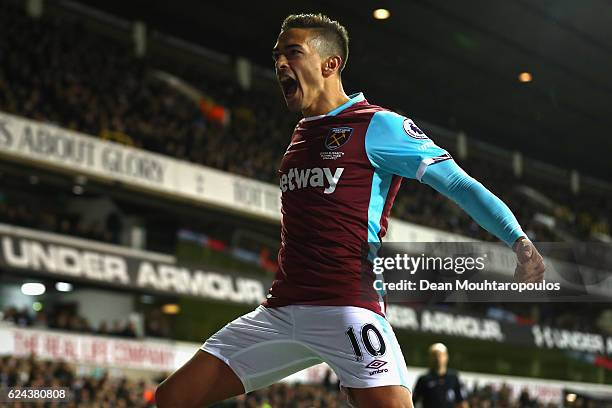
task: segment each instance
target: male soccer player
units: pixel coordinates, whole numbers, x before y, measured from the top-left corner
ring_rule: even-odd
[[[348,58],[348,34],[343,26],[323,15],[290,15],[284,21],[273,52],[276,74],[288,108],[302,113],[280,165],[279,183],[282,194],[281,248],[279,252],[279,270],[265,301],[256,310],[233,321],[207,340],[193,358],[161,384],[156,394],[159,407],[187,407],[208,405],[242,393],[265,387],[297,371],[321,362],[327,362],[338,376],[352,403],[358,407],[412,407],[404,360],[398,343],[374,290],[363,290],[361,253],[363,242],[377,242],[385,235],[389,213],[402,178],[415,179],[430,186],[454,200],[482,226],[515,249],[519,258],[516,277],[524,282],[542,280],[544,266],[540,255],[525,235],[512,213],[499,199],[460,169],[447,152],[436,145],[409,119],[367,102],[362,92],[346,96],[340,76]]]
[[[422,401],[422,408],[469,408],[465,395],[456,372],[447,368],[448,364],[448,351],[446,346],[441,343],[435,343],[429,347],[430,366],[430,370],[425,374],[419,377],[413,391],[413,402],[416,403]]]

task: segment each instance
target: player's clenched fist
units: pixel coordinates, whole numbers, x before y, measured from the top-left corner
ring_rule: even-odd
[[[544,276],[545,266],[543,258],[534,245],[528,239],[522,238],[516,242],[513,248],[517,256],[517,264],[514,276],[517,281],[530,283],[541,282]]]

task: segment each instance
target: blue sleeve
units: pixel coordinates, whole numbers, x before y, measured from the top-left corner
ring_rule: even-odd
[[[391,174],[395,174],[407,178],[420,179],[428,165],[440,161],[452,158],[445,150],[439,147],[416,126],[412,120],[390,111],[382,111],[374,114],[368,127],[365,138],[366,153],[372,165],[376,168]]]
[[[427,167],[422,179],[423,183],[427,184],[454,201],[465,211],[482,227],[510,246],[514,244],[517,239],[525,235],[510,209],[496,196],[488,190],[480,183],[471,177],[452,160],[447,161]]]

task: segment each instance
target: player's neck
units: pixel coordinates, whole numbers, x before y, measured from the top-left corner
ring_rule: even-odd
[[[341,82],[339,82],[323,89],[319,95],[311,105],[302,111],[304,117],[309,117],[323,115],[331,111],[349,101],[349,98],[344,91]]]
[[[437,376],[443,376],[445,375],[447,371],[447,367],[440,367],[438,368],[433,370],[439,375]]]

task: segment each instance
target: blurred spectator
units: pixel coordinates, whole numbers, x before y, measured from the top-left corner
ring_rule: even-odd
[[[158,310],[154,310],[153,312],[149,314],[145,320],[145,337],[170,337],[170,327],[169,323],[164,315]]]

